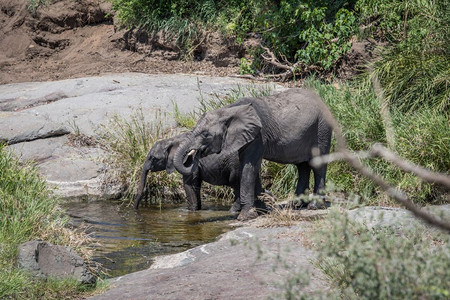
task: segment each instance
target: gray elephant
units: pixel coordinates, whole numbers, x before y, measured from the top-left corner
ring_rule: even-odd
[[[183,182],[188,204],[188,209],[193,211],[201,209],[201,202],[200,193],[202,181],[205,181],[213,185],[223,185],[232,187],[234,192],[235,197],[233,205],[230,211],[234,213],[241,211],[240,190],[240,167],[239,158],[235,153],[226,154],[226,151],[219,154],[213,154],[198,160],[198,165],[195,171],[183,176]],[[144,195],[144,193],[148,171],[154,172],[166,170],[169,174],[175,170],[173,163],[173,158],[177,148],[185,139],[189,133],[184,133],[174,137],[157,141],[149,151],[143,166],[137,194],[135,200],[134,207],[137,209]],[[259,176],[258,176],[254,192],[256,196],[263,192]],[[258,201],[260,207],[265,208],[263,203]]]
[[[195,173],[199,165],[199,161],[215,153],[238,154],[240,163],[240,198],[242,209],[238,218],[243,220],[257,217],[254,207],[254,187],[259,175],[262,158],[272,161],[285,164],[296,164],[299,175],[296,191],[296,195],[303,194],[308,187],[311,169],[309,162],[313,156],[313,150],[317,148],[320,155],[329,154],[332,130],[325,116],[330,113],[328,109],[318,96],[314,92],[304,89],[291,89],[274,95],[261,98],[243,98],[234,103],[219,109],[205,113],[198,121],[194,128],[179,146],[174,155],[174,166],[183,176]],[[324,189],[327,165],[313,169],[314,177],[314,194]]]

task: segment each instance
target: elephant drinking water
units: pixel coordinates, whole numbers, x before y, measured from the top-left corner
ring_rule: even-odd
[[[235,195],[235,200],[230,211],[237,212],[241,210],[240,192],[240,165],[238,156],[233,153],[224,152],[217,154],[212,154],[196,161],[197,167],[192,173],[183,176],[183,183],[187,198],[188,206],[188,210],[197,210],[201,209],[201,202],[200,193],[202,180],[214,185],[224,185],[232,187]],[[137,209],[144,195],[144,191],[146,183],[146,179],[149,171],[155,172],[165,170],[171,174],[175,169],[173,163],[174,154],[179,145],[188,137],[188,133],[184,133],[174,137],[157,141],[149,151],[143,166],[140,180],[134,206]],[[254,191],[254,195],[260,195],[263,191],[260,180],[258,176]]]

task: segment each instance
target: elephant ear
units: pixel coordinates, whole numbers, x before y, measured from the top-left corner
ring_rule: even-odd
[[[227,129],[225,143],[224,147],[234,151],[237,151],[246,145],[251,142],[257,137],[261,130],[262,126],[261,121],[256,111],[251,104],[246,104],[228,108],[226,113],[227,121]]]
[[[173,161],[176,150],[177,147],[171,145],[167,148],[166,153],[166,171],[169,175],[170,174],[176,170],[174,166]]]

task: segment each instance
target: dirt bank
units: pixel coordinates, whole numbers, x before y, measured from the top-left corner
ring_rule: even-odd
[[[27,0],[5,0],[0,2],[0,84],[31,81],[45,81],[81,77],[114,72],[173,73],[191,73],[220,76],[237,74],[239,59],[243,52],[225,39],[215,34],[208,35],[206,45],[202,49],[201,60],[186,62],[178,60],[178,52],[157,40],[142,42],[136,41],[136,37],[142,39],[142,35],[133,31],[131,37],[125,39],[126,30],[121,30],[113,23],[113,13],[110,3],[96,0],[53,0],[48,6],[40,7],[33,13],[27,8]]]

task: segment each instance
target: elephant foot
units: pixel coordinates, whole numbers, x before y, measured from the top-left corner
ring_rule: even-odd
[[[258,216],[258,212],[257,214],[256,208],[252,207],[251,209],[247,210],[242,210],[239,215],[237,219],[240,221],[245,221],[257,218]]]
[[[307,209],[311,210],[326,209],[329,207],[330,207],[331,203],[329,201],[321,200],[315,200],[310,202],[309,202],[307,206]]]
[[[232,206],[229,211],[230,213],[235,214],[240,212],[241,211],[241,207],[240,203],[234,202]]]
[[[254,203],[256,210],[257,208],[257,211],[261,213],[265,213],[269,211],[268,207],[267,206],[263,200],[257,199],[257,201],[256,199]]]

